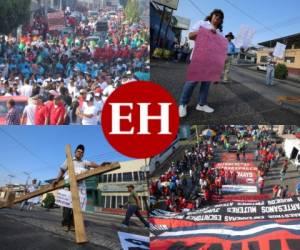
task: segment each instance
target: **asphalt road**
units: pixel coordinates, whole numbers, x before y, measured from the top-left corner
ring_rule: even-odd
[[[208,102],[215,110],[213,114],[208,114],[194,110],[197,103],[197,95],[199,86],[195,89],[190,103],[188,107],[188,116],[180,120],[182,124],[201,124],[205,125],[222,124],[285,124],[287,125],[300,123],[300,105],[295,105],[285,104],[281,106],[276,102],[276,97],[281,95],[294,96],[300,96],[300,83],[285,81],[275,81],[275,86],[265,86],[265,74],[244,68],[233,66],[231,73],[231,82],[227,84],[212,84],[209,94]],[[151,60],[151,80],[165,87],[174,97],[178,103],[184,83],[186,74],[186,65],[181,63],[177,63],[165,61],[154,60]]]
[[[115,249],[117,250],[121,249],[118,236],[118,231],[148,236],[150,232],[144,228],[141,222],[134,218],[132,218],[130,227],[125,229],[120,226],[123,216],[103,214],[84,214],[86,231],[89,243],[79,245],[75,243],[75,237],[74,232],[65,232],[61,226],[61,221],[62,213],[60,209],[55,209],[48,211],[38,208],[32,211],[19,211],[16,206],[12,209],[0,209],[0,250],[41,250],[51,250],[55,249],[60,250],[67,250],[72,249],[76,250],[85,249],[94,250],[98,249],[109,250]]]

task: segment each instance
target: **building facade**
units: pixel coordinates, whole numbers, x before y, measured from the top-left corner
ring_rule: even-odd
[[[128,200],[128,196],[127,185],[132,184],[135,186],[135,190],[141,200],[142,210],[147,210],[148,202],[148,193],[147,182],[144,170],[145,170],[145,159],[135,160],[123,162],[120,163],[121,167],[120,169],[109,172],[105,174],[93,177],[86,180],[87,192],[87,211],[94,212],[102,211],[104,210],[119,209],[119,205],[126,203]]]
[[[258,49],[257,54],[257,62],[258,64],[267,62],[266,61],[266,59],[270,51],[275,47],[277,42],[278,42],[282,43],[286,45],[285,57],[282,59],[276,58],[277,63],[285,64],[288,69],[289,75],[293,75],[300,76],[300,33],[297,33],[297,34],[272,40],[263,42],[258,45],[260,45],[265,47]]]

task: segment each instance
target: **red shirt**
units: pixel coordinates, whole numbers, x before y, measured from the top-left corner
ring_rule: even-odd
[[[50,100],[44,103],[44,104],[48,109],[49,111],[49,113],[52,108],[54,104],[52,100],[51,102]]]
[[[37,105],[35,115],[35,125],[45,125],[45,121],[47,117],[48,119],[49,114],[48,109],[44,104],[40,105]]]
[[[64,124],[65,108],[62,104],[58,104],[60,105],[53,105],[50,112],[50,125],[63,125]],[[60,117],[61,117],[60,123],[58,124],[57,123]]]

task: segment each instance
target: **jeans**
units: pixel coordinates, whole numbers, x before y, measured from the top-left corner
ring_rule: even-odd
[[[122,222],[123,224],[128,226],[129,225],[129,221],[132,215],[135,214],[145,226],[149,228],[149,222],[146,221],[140,213],[138,207],[139,206],[133,205],[128,205],[128,207],[124,221]]]
[[[196,86],[198,82],[196,81],[188,81],[186,82],[185,82],[180,99],[180,105],[187,105],[190,100],[191,97],[194,89]],[[211,83],[209,82],[201,82],[201,86],[199,91],[198,100],[198,104],[202,106],[207,104],[207,100],[209,89]]]
[[[274,85],[272,84],[273,80],[275,71],[273,66],[267,66],[266,82],[267,85]]]

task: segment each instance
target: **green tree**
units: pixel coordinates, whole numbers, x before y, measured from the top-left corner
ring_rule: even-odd
[[[286,79],[288,75],[288,70],[285,64],[277,64],[275,68],[275,78],[280,79]]]
[[[126,20],[131,24],[135,22],[138,22],[140,18],[139,7],[139,1],[137,0],[128,0],[125,10],[125,12]]]
[[[30,6],[31,0],[1,0],[0,3],[0,34],[8,34],[15,30],[18,26],[25,23],[29,21],[30,15]]]
[[[46,208],[52,208],[54,206],[55,202],[55,198],[53,194],[51,193],[47,193],[46,197],[45,198],[42,202],[43,202],[43,206]]]

